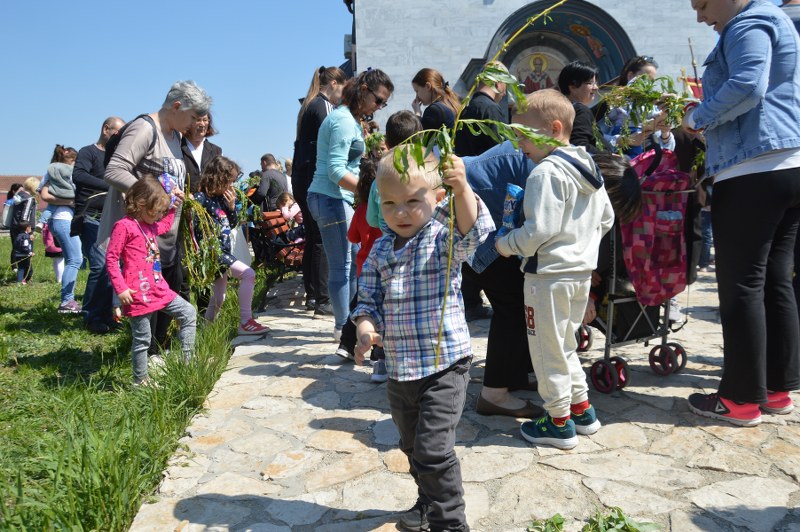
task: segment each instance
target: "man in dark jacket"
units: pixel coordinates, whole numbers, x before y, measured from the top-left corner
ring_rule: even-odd
[[[104,334],[117,325],[112,316],[112,291],[105,266],[105,255],[96,245],[98,230],[106,193],[109,187],[108,183],[103,179],[105,168],[104,160],[106,143],[125,123],[120,117],[109,117],[102,124],[99,139],[94,143],[80,149],[74,167],[72,177],[76,187],[75,198],[75,214],[74,227],[79,230],[83,254],[88,260],[90,271],[83,300],[84,323],[87,329],[96,334]]]

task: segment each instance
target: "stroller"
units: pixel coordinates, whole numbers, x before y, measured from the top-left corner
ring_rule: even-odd
[[[616,224],[608,236],[611,260],[610,274],[607,279],[607,291],[597,318],[591,324],[606,335],[604,358],[591,365],[590,376],[593,386],[600,392],[607,393],[626,387],[630,382],[630,374],[624,357],[610,356],[612,347],[641,343],[648,345],[649,341],[660,338],[661,342],[649,351],[649,365],[657,375],[667,375],[685,368],[688,356],[686,350],[679,343],[667,341],[669,333],[678,331],[670,328],[670,299],[684,290],[687,283],[687,250],[684,235],[684,226],[689,194],[694,192],[690,176],[679,170],[675,154],[657,147],[630,161],[640,178],[642,193],[642,213],[629,224]],[[578,352],[586,352],[592,344],[591,328],[582,326],[577,333]],[[617,260],[621,243],[624,266]],[[628,283],[623,270],[627,270]]]
[[[259,264],[278,268],[277,280],[282,281],[288,271],[300,271],[302,267],[302,262],[304,250],[304,233],[303,226],[290,227],[289,223],[282,215],[280,211],[270,211],[261,213],[261,219],[256,222],[251,236],[256,250],[256,259]],[[259,308],[263,308],[266,301],[262,301]]]

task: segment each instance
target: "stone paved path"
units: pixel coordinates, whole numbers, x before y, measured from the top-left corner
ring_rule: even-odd
[[[653,375],[646,360],[649,349],[638,343],[613,351],[631,359],[631,386],[606,396],[593,390],[590,396],[604,426],[596,435],[581,438],[577,448],[568,452],[531,446],[520,438],[516,419],[476,415],[474,405],[480,386],[488,320],[471,324],[476,355],[466,408],[458,430],[457,452],[462,462],[468,518],[473,531],[523,531],[532,518],[564,515],[568,530],[577,530],[598,508],[619,506],[633,518],[655,522],[670,531],[800,531],[800,413],[765,417],[762,426],[746,429],[699,418],[688,412],[686,397],[695,390],[715,391],[720,372],[722,342],[713,274],[704,274],[680,299],[691,315],[688,325],[669,339],[683,343],[690,356],[685,371],[665,377]],[[302,284],[295,278],[275,287],[277,298],[258,319],[274,330],[265,340],[238,343],[227,369],[208,398],[206,411],[194,419],[154,498],[140,508],[132,531],[338,531],[395,530],[396,513],[413,505],[416,492],[403,455],[396,449],[397,435],[388,412],[384,386],[369,382],[371,369],[343,362],[333,354],[332,320],[315,320],[302,307]],[[603,335],[597,334],[593,348],[585,355],[586,366],[602,356]],[[534,391],[520,394],[542,403]]]

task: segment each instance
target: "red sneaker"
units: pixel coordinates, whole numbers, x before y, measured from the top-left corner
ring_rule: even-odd
[[[262,325],[253,319],[252,318],[245,323],[240,325],[237,332],[241,335],[255,335],[266,334],[269,330],[267,327]]]
[[[696,414],[707,417],[726,421],[735,425],[748,427],[755,426],[761,423],[761,413],[758,404],[752,403],[737,404],[736,402],[720,397],[718,393],[706,394],[696,393],[690,395],[688,400],[689,404],[689,409]]]
[[[792,412],[794,409],[794,404],[788,392],[767,392],[768,403],[760,405],[761,410],[766,413],[783,415]]]

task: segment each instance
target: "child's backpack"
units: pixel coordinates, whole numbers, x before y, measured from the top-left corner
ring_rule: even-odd
[[[630,223],[620,225],[623,245],[623,258],[639,302],[647,306],[659,305],[684,290],[687,282],[687,253],[684,235],[684,222],[689,193],[693,192],[690,176],[678,169],[678,159],[674,153],[657,147],[634,158],[631,163],[639,176],[642,190],[642,213]]]
[[[104,166],[107,166],[121,139],[128,126],[136,120],[142,118],[149,122],[153,128],[153,136],[150,144],[148,148],[148,153],[152,150],[157,140],[157,130],[153,119],[147,114],[141,114],[126,124],[110,137],[105,146]]]

